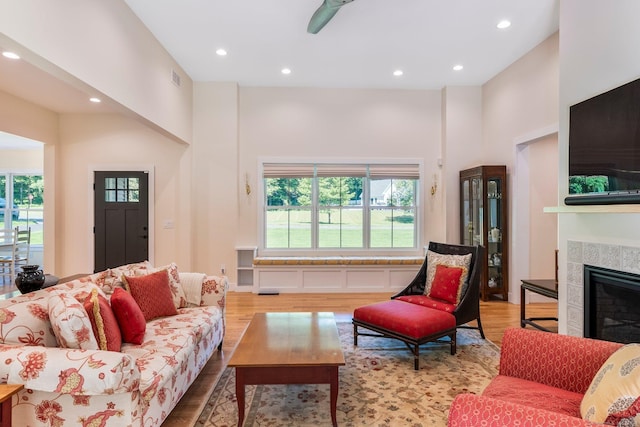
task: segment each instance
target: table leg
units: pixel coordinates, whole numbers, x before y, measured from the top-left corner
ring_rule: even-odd
[[[238,427],[241,427],[243,423],[245,414],[245,378],[243,368],[236,368],[236,396],[238,408]]]
[[[11,427],[12,423],[12,398],[10,397],[2,403],[1,406],[1,410],[0,427]]]
[[[335,427],[337,427],[337,423],[336,412],[337,408],[338,386],[338,367],[331,367],[330,378],[330,408],[331,412],[332,424]]]
[[[525,289],[522,285],[521,288],[520,309],[520,324],[523,329],[525,326],[525,321],[524,323],[525,317],[525,307],[526,303],[525,298]]]

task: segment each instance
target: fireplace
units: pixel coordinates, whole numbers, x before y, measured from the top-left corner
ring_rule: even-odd
[[[623,343],[640,342],[640,275],[588,265],[584,265],[584,336],[603,340]]]

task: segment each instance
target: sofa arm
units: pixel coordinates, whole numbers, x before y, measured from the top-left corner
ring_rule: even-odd
[[[540,427],[557,426],[572,427],[597,425],[576,417],[526,406],[510,402],[472,394],[459,394],[454,400],[450,408],[447,426],[452,427],[468,427],[472,426],[495,427],[513,426],[526,427]]]
[[[508,328],[505,332],[502,343],[500,361],[500,374],[532,381],[558,388],[583,394],[585,393],[598,370],[611,354],[620,348],[622,344],[520,328]]]
[[[0,345],[0,360],[4,361],[0,375],[0,380],[10,383],[24,384],[26,388],[48,392],[53,392],[77,395],[99,395],[132,392],[138,389],[140,381],[140,373],[132,357],[124,353],[96,350],[84,350],[57,348],[51,348],[36,346],[18,346]]]
[[[184,291],[187,302],[190,306],[215,306],[219,307],[224,311],[226,300],[226,293],[228,289],[228,280],[226,276],[209,276],[203,273],[183,273],[179,273],[180,281]]]
[[[228,280],[226,276],[206,276],[202,284],[201,301],[201,306],[216,306],[220,308],[224,314],[226,302],[226,293],[228,289]]]

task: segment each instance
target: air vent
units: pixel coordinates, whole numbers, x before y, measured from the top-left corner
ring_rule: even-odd
[[[178,87],[182,86],[181,85],[181,78],[179,74],[174,70],[172,70],[171,75],[171,79],[174,85],[175,85]]]

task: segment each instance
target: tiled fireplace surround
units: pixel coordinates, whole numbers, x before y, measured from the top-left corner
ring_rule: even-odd
[[[585,264],[626,272],[640,274],[640,247],[635,247],[568,240],[567,260],[567,334],[575,336],[583,336],[584,318],[584,293],[583,268]]]

